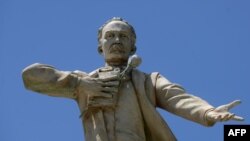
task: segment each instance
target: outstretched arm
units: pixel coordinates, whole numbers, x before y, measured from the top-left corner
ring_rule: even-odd
[[[165,78],[163,76],[159,75],[156,81],[156,100],[157,106],[158,106],[172,113],[184,118],[206,126],[211,126],[214,124],[209,122],[208,122],[205,117],[206,113],[210,110],[215,108],[214,107],[202,99],[193,95],[189,94],[187,94],[185,90],[180,86],[176,84],[174,84],[170,82]]]
[[[78,80],[77,73],[72,72],[60,71],[51,66],[37,63],[36,63],[29,66],[24,69],[22,75],[24,84],[27,89],[52,96],[66,97],[69,98],[76,98],[75,90],[77,86]]]
[[[215,123],[219,121],[236,120],[243,120],[243,118],[235,115],[229,112],[230,109],[235,106],[241,103],[239,102],[241,101],[235,101],[231,103],[214,108],[214,107],[205,101],[200,98],[186,93],[184,89],[181,87],[175,84],[173,84],[163,77],[159,75],[156,82],[156,86],[157,106],[161,107],[170,112],[185,118],[204,125],[207,126],[211,126],[215,124]]]

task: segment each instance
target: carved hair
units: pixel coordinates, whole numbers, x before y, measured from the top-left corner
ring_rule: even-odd
[[[104,27],[108,24],[113,21],[119,21],[123,22],[128,25],[129,29],[131,30],[132,36],[132,43],[134,46],[133,50],[135,53],[136,49],[136,45],[135,47],[136,39],[136,34],[134,29],[132,25],[131,25],[125,20],[120,17],[113,17],[113,18],[105,22],[98,30],[98,51],[99,53],[103,52],[101,50],[101,42],[100,40],[102,36],[102,31]]]

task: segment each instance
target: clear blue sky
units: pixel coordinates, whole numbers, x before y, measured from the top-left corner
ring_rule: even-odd
[[[0,141],[84,141],[83,132],[81,121],[78,117],[80,113],[75,102],[68,99],[50,97],[26,90],[23,85],[21,77],[22,69],[33,63],[38,62],[52,65],[61,70],[82,70],[88,72],[104,65],[103,59],[97,52],[97,29],[107,20],[115,16],[121,16],[135,27],[138,39],[136,44],[138,48],[137,53],[142,57],[143,62],[139,69],[148,72],[157,71],[173,82],[178,83],[185,87],[188,92],[203,98],[215,106],[227,103],[237,99],[242,99],[242,104],[236,107],[231,111],[245,118],[244,122],[231,121],[226,123],[219,123],[210,129],[178,117],[161,110],[160,111],[164,118],[169,124],[180,141],[223,141],[223,124],[249,124],[250,112],[250,18],[250,0],[208,0],[204,1],[196,0],[178,0],[174,1],[162,0],[156,2],[136,1],[127,1],[107,0],[103,1],[65,0],[0,0]]]

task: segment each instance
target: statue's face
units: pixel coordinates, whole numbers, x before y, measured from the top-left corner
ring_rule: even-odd
[[[105,59],[106,63],[110,64],[111,65],[122,65],[126,63],[130,55],[133,54],[134,46],[132,40],[132,35],[131,31],[129,27],[126,23],[119,21],[112,21],[105,26],[102,31],[101,43],[101,47],[102,53]]]

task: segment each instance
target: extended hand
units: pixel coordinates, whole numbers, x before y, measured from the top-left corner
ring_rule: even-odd
[[[229,110],[237,105],[238,105],[242,102],[240,100],[236,100],[228,104],[222,105],[218,107],[213,110],[209,111],[206,116],[206,119],[211,122],[225,121],[232,120],[242,121],[245,119],[241,117],[229,112]]]

